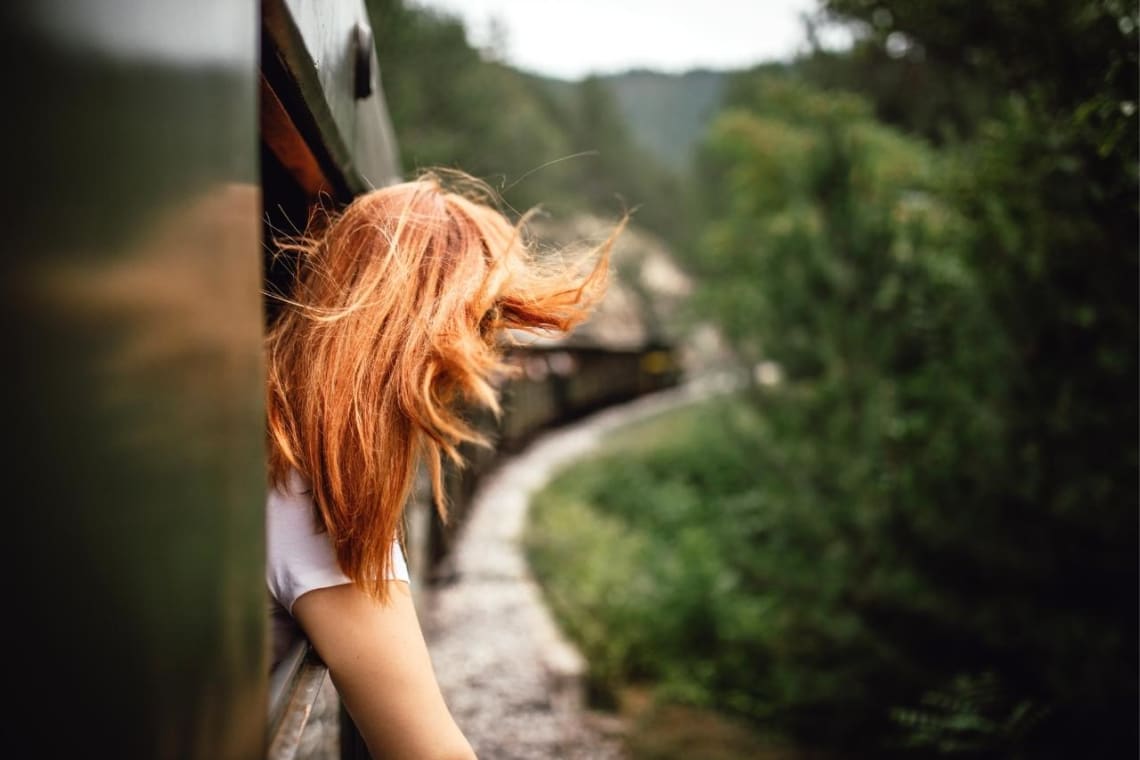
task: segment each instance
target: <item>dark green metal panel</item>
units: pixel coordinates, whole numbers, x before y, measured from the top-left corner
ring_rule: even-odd
[[[5,716],[16,737],[2,743],[4,755],[16,757],[251,758],[264,754],[266,655],[263,524],[264,472],[256,101],[258,5],[252,0],[126,0],[29,2],[5,3],[0,15],[5,148],[3,298],[7,367],[4,393],[8,583],[7,631],[15,665],[15,715]]]

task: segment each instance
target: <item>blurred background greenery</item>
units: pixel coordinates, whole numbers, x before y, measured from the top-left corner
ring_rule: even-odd
[[[816,20],[848,27],[853,45],[737,71],[629,72],[568,82],[522,72],[469,43],[461,20],[399,0],[370,0],[385,92],[406,167],[455,166],[485,178],[519,211],[539,204],[556,220],[580,213],[612,218],[629,208],[640,233],[659,239],[695,283],[686,324],[712,326],[750,381],[741,393],[633,429],[556,482],[537,502],[527,539],[532,563],[558,615],[591,660],[592,692],[599,703],[620,706],[632,695],[713,712],[758,739],[724,739],[724,754],[661,745],[648,730],[630,740],[640,757],[832,756],[1006,758],[1134,757],[1137,749],[1137,566],[1138,8],[1125,0],[822,0]]]

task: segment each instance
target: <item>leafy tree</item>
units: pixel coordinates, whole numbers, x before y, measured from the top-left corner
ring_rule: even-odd
[[[975,631],[963,631],[962,607],[897,544],[900,525],[927,543],[960,547],[971,540],[961,510],[988,488],[992,462],[1001,458],[1003,377],[990,371],[1009,355],[1003,336],[989,329],[993,319],[964,256],[969,223],[937,193],[938,178],[947,171],[946,159],[876,123],[864,101],[818,92],[788,79],[746,75],[730,86],[730,99],[743,108],[726,112],[713,124],[700,160],[711,207],[699,258],[707,310],[715,315],[740,355],[750,362],[773,360],[783,369],[785,385],[754,394],[771,430],[757,457],[757,520],[767,520],[768,531],[738,571],[764,585],[786,584],[798,592],[780,607],[807,639],[819,638],[811,656],[774,655],[792,691],[768,693],[772,706],[797,732],[849,745],[883,748],[888,705],[918,697],[926,686],[950,677],[964,660],[954,653]],[[861,696],[859,708],[820,687],[804,690],[820,666],[848,674],[843,687]],[[780,547],[773,561],[768,542]],[[830,623],[843,621],[837,637]]]
[[[1052,755],[1131,752],[1136,744],[1137,676],[1137,279],[1138,275],[1137,152],[1137,33],[1140,17],[1134,2],[1049,0],[977,4],[946,0],[919,3],[828,0],[827,7],[839,17],[863,22],[870,31],[868,44],[885,45],[891,35],[902,36],[923,53],[931,69],[989,82],[995,105],[949,182],[956,204],[973,222],[967,253],[983,295],[996,317],[993,329],[1004,334],[1015,351],[999,369],[1010,384],[1001,414],[1006,426],[1001,469],[994,469],[989,497],[969,511],[985,533],[967,566],[1010,603],[985,614],[990,640],[999,652],[1000,670],[1011,693],[1048,706],[1050,715],[1036,729]],[[964,574],[949,572],[950,552],[942,552],[927,571],[948,581]]]
[[[796,477],[812,483],[803,508],[824,511],[857,557],[845,598],[870,637],[924,687],[894,712],[912,750],[983,757],[1115,755],[1135,748],[1137,608],[1137,191],[1135,7],[1113,2],[884,2],[835,0],[825,4],[835,15],[862,23],[862,49],[922,51],[910,64],[929,77],[955,76],[979,96],[962,132],[973,138],[933,155],[869,123],[870,108],[845,96],[813,96],[798,70],[782,80],[742,75],[727,90],[731,108],[712,130],[700,163],[707,224],[694,260],[707,281],[707,303],[745,360],[774,359],[784,365],[788,388],[762,402]],[[914,108],[897,119],[913,128],[924,121]]]

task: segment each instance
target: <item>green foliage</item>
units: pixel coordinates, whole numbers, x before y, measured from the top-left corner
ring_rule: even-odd
[[[1034,94],[1069,109],[1106,89],[1134,99],[1137,91],[1137,36],[1140,19],[1136,3],[1129,0],[995,0],[982,4],[964,0],[822,0],[823,9],[840,20],[857,22],[865,40],[878,48],[895,50],[895,56],[925,60],[936,69],[936,75],[957,74],[988,82],[990,90]]]
[[[1137,212],[1137,40],[1140,16],[1135,2],[1059,0],[989,3],[983,7],[952,0],[921,3],[830,0],[831,10],[872,23],[867,45],[882,45],[890,35],[905,35],[934,77],[948,74],[990,82],[991,106],[977,125],[975,141],[961,147],[945,188],[948,198],[970,221],[965,259],[994,315],[993,329],[1014,349],[998,368],[1008,383],[999,413],[1004,422],[1003,459],[989,473],[990,491],[968,514],[986,537],[969,551],[952,543],[936,553],[911,540],[912,560],[966,602],[969,584],[955,584],[947,568],[965,566],[986,578],[989,604],[973,599],[972,636],[984,641],[1012,693],[1051,709],[1034,734],[1047,755],[1110,754],[1135,748],[1137,696],[1137,342],[1138,217]]]
[[[591,512],[591,507],[575,496],[560,494],[553,508],[541,510],[542,519],[530,531],[532,565],[539,576],[553,580],[547,587],[548,599],[558,612],[568,632],[588,654],[593,691],[612,702],[615,687],[638,669],[636,658],[645,639],[644,621],[649,620],[652,610],[645,589],[647,545],[644,536],[626,533],[620,520]],[[573,583],[568,585],[563,581],[573,578]]]
[[[860,93],[872,105],[877,119],[937,144],[951,144],[974,136],[980,124],[994,109],[1001,94],[993,91],[991,83],[980,76],[931,66],[920,48],[908,47],[899,53],[889,54],[882,39],[857,41],[851,50],[842,52],[818,50],[796,62],[795,71],[806,81],[830,90]]]
[[[953,65],[954,45],[966,45],[971,82],[991,78],[986,107],[972,127],[975,140],[938,153],[873,124],[868,104],[836,93],[819,93],[793,77],[740,76],[728,87],[730,109],[711,129],[699,162],[707,222],[692,266],[705,277],[704,312],[716,318],[744,361],[776,360],[789,382],[778,394],[759,393],[774,437],[796,475],[812,485],[802,508],[823,512],[854,555],[846,598],[867,635],[911,675],[912,692],[895,712],[913,749],[981,757],[1111,755],[1135,747],[1136,676],[1137,396],[1137,208],[1135,9],[1116,4],[996,3],[979,10],[997,29],[966,34],[974,20],[959,2],[828,4],[880,26],[879,43],[896,32],[927,52],[933,73]],[[947,699],[978,673],[990,673],[1001,685],[1001,700],[983,704]],[[1065,54],[1070,70],[1039,50],[1060,50],[1077,32],[1088,33]],[[1027,51],[1017,29],[1039,45]],[[1032,707],[1033,722],[1014,720]],[[765,486],[783,499],[783,485]]]
[[[756,390],[786,477],[754,476],[767,501],[788,510],[777,527],[781,539],[813,559],[835,546],[835,567],[825,575],[826,563],[798,566],[781,559],[777,575],[780,583],[811,585],[788,606],[809,604],[812,596],[822,611],[803,635],[830,628],[845,615],[861,633],[859,648],[828,647],[836,668],[856,667],[863,679],[855,688],[871,696],[853,726],[829,714],[825,726],[798,725],[796,729],[847,743],[850,732],[876,725],[883,705],[916,693],[926,678],[942,678],[945,648],[954,642],[959,607],[907,561],[893,534],[901,524],[935,542],[970,541],[969,528],[956,517],[987,486],[982,475],[1000,458],[1002,377],[991,372],[1008,352],[964,257],[968,222],[933,191],[936,179],[946,171],[944,158],[871,122],[868,108],[858,100],[821,94],[789,81],[754,79],[733,84],[733,99],[749,108],[728,112],[714,124],[701,159],[706,184],[714,198],[699,260],[706,287],[704,303],[745,361],[771,360],[782,367],[788,384],[777,391]],[[809,672],[790,668],[792,683],[806,681]],[[813,692],[819,710],[833,698]]]
[[[1003,119],[1010,95],[1037,103],[1041,125],[1059,124],[1080,113],[1097,115],[1087,126],[1099,131],[1102,155],[1116,147],[1135,154],[1139,13],[1135,0],[1000,0],[980,4],[965,0],[821,0],[825,18],[847,23],[857,36],[854,49],[845,55],[820,51],[798,63],[798,71],[809,80],[826,87],[857,91],[868,97],[882,120],[937,141],[953,138],[973,138],[993,118]]]
[[[901,743],[905,748],[930,752],[945,756],[971,757],[990,756],[1012,760],[1024,760],[1033,755],[1025,749],[1026,738],[1036,730],[1041,721],[1048,718],[1049,711],[1027,700],[1013,702],[998,676],[991,672],[974,675],[957,675],[945,689],[932,691],[923,696],[921,708],[914,709],[897,709],[891,712],[893,719],[906,728],[906,739]]]

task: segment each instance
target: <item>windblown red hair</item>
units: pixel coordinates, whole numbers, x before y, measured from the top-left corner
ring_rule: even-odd
[[[322,233],[287,242],[282,247],[298,254],[291,293],[280,297],[282,309],[267,334],[269,477],[283,485],[291,468],[309,479],[318,519],[329,534],[342,570],[375,598],[385,599],[393,543],[400,535],[403,510],[421,460],[429,466],[436,508],[446,518],[441,458],[462,464],[459,446],[465,442],[488,443],[464,417],[460,407],[475,404],[499,412],[495,379],[504,372],[502,340],[507,329],[566,332],[585,318],[606,287],[610,249],[624,223],[618,225],[609,239],[583,257],[537,256],[522,231],[494,207],[490,190],[466,177],[463,192],[446,189],[437,175],[428,173],[412,181],[365,193],[328,221]]]

